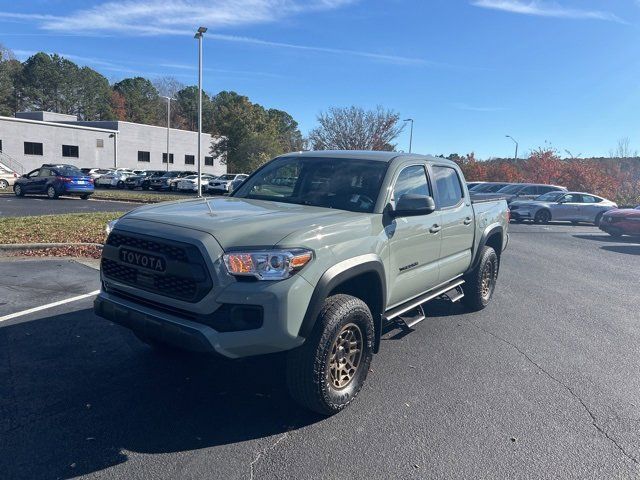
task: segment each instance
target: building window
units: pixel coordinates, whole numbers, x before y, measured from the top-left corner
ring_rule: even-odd
[[[169,163],[172,164],[174,163],[174,154],[170,153],[169,156]],[[163,153],[162,158],[163,158],[162,162],[165,163],[167,163],[167,154],[165,153]]]
[[[24,142],[24,154],[27,155],[37,155],[42,156],[43,154],[43,144],[41,143],[29,142]]]
[[[62,156],[65,157],[70,157],[79,158],[79,147],[74,145],[62,145]]]
[[[214,160],[212,156],[205,156],[204,161],[205,159],[205,166],[213,166],[214,164]]]
[[[146,151],[138,151],[138,162],[150,162],[150,152]]]
[[[104,148],[104,139],[97,139],[96,144],[97,148]]]
[[[195,156],[193,155],[185,155],[185,164],[188,165],[194,165],[195,163]]]

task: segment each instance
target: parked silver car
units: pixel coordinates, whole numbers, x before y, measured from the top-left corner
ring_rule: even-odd
[[[532,200],[546,193],[557,191],[567,192],[567,188],[561,186],[541,184],[521,183],[516,184],[511,184],[493,193],[480,193],[472,191],[471,194],[472,199],[476,199],[480,200],[489,199],[504,198],[510,206],[513,201],[524,200]]]
[[[511,218],[518,222],[529,220],[539,223],[547,223],[552,220],[557,221],[569,221],[573,223],[586,222],[598,225],[604,213],[617,207],[616,203],[595,195],[581,192],[551,192],[528,201],[524,200],[513,201],[510,205]]]

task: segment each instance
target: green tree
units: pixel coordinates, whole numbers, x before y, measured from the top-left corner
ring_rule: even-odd
[[[114,118],[114,113],[111,107],[111,88],[107,79],[96,71],[88,67],[82,67],[78,73],[78,100],[77,113],[80,119],[85,120],[105,120]]]
[[[18,90],[25,107],[34,110],[41,110],[72,114],[77,114],[79,102],[79,69],[76,64],[56,54],[50,55],[40,51],[25,61],[18,82]]]
[[[113,89],[124,98],[126,117],[127,121],[146,124],[158,125],[162,123],[158,117],[159,109],[158,107],[160,99],[158,92],[150,80],[140,77],[128,78],[114,84]]]
[[[290,114],[284,111],[275,109],[269,109],[267,112],[269,122],[272,123],[275,128],[278,137],[278,141],[281,147],[284,152],[301,151],[304,147],[304,141],[297,122],[293,118]]]
[[[16,86],[22,70],[22,64],[14,57],[12,52],[0,44],[0,115],[7,116],[12,115],[21,108],[21,100]]]
[[[183,120],[182,127],[196,132],[198,125],[198,88],[195,86],[188,86],[176,92],[175,97],[177,101],[177,109]],[[203,91],[202,95],[203,113],[203,132],[208,133],[213,133],[213,107],[211,99],[207,93]]]

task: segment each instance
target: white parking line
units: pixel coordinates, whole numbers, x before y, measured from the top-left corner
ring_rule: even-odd
[[[92,292],[74,297],[37,307],[7,315],[0,317],[0,322],[2,322],[26,315],[44,310],[65,304],[77,301],[97,295],[101,290],[97,290]]]

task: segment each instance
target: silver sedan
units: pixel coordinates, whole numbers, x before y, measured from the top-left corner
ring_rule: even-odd
[[[511,218],[518,222],[529,220],[539,223],[547,223],[551,221],[569,221],[573,223],[586,222],[598,225],[602,216],[606,211],[617,208],[617,204],[604,198],[591,194],[580,192],[551,192],[528,201],[515,201],[510,204]]]

